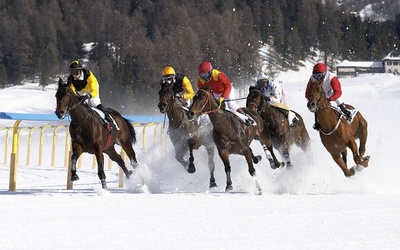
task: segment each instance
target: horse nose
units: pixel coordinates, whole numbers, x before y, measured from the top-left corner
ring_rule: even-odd
[[[165,103],[160,103],[159,102],[158,107],[160,111],[160,112],[164,112],[166,110],[167,104]]]
[[[64,117],[64,111],[60,110],[62,111],[57,111],[56,109],[55,113],[58,118],[61,119]]]
[[[188,119],[191,120],[194,118],[195,114],[193,111],[188,111],[187,114]]]

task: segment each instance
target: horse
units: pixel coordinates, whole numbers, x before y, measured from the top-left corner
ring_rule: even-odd
[[[366,149],[366,144],[368,132],[367,129],[367,122],[360,112],[358,111],[350,124],[341,112],[336,107],[332,107],[325,94],[322,88],[322,83],[313,82],[310,87],[310,93],[307,105],[309,111],[315,113],[320,125],[319,133],[323,145],[331,155],[333,159],[342,170],[346,177],[350,177],[354,175],[356,171],[368,167],[370,156],[364,156]],[[348,169],[347,164],[347,147],[351,150],[356,167]],[[353,106],[346,104],[346,107],[350,109],[354,109]],[[357,149],[356,139],[359,139],[359,148]]]
[[[188,173],[194,173],[196,170],[194,163],[193,149],[199,149],[202,145],[206,148],[208,156],[208,165],[210,173],[210,183],[209,188],[217,187],[214,176],[215,165],[214,161],[215,145],[212,139],[212,124],[208,122],[204,124],[200,124],[193,121],[189,121],[183,106],[182,107],[183,102],[180,98],[176,98],[173,91],[172,85],[164,84],[159,92],[159,103],[158,105],[160,112],[167,115],[169,122],[168,133],[171,141],[174,147],[176,160],[184,166]],[[189,162],[183,158],[189,153]]]
[[[302,117],[296,112],[292,110],[283,110],[274,106],[269,102],[268,97],[264,96],[260,90],[256,87],[250,87],[246,102],[246,107],[255,111],[261,116],[270,130],[273,146],[278,150],[285,161],[287,168],[292,166],[289,153],[291,148],[294,144],[299,147],[305,152],[310,151],[310,137],[309,135]],[[286,112],[293,112],[297,119],[296,124],[290,125],[287,117],[288,113]]]
[[[250,146],[253,139],[259,140],[268,158],[267,150],[272,155],[273,161],[269,162],[272,168],[284,167],[284,162],[280,163],[277,159],[274,154],[269,132],[262,119],[255,111],[243,107],[243,111],[255,121],[255,125],[248,126],[236,115],[228,110],[220,109],[217,101],[211,92],[210,88],[204,87],[198,90],[187,113],[190,120],[201,114],[208,114],[213,126],[213,138],[218,150],[219,155],[224,165],[226,176],[226,191],[232,190],[231,169],[229,155],[234,154],[244,155],[248,166],[248,170],[251,176],[255,178],[255,170],[253,163],[257,164],[261,159],[260,155],[255,157]],[[255,180],[257,189],[261,193],[261,188],[256,179]]]
[[[69,128],[71,139],[72,152],[71,161],[71,181],[79,180],[76,168],[76,163],[80,155],[85,152],[96,155],[98,174],[103,189],[107,189],[106,180],[106,176],[104,170],[104,159],[103,152],[107,154],[110,158],[120,166],[128,179],[133,171],[128,170],[122,157],[115,151],[114,144],[120,145],[127,155],[130,160],[130,164],[135,170],[138,165],[135,152],[131,144],[136,144],[136,133],[133,125],[118,112],[110,108],[107,109],[116,123],[117,127],[109,129],[104,126],[102,119],[98,113],[93,110],[85,103],[81,101],[77,95],[73,93],[69,84],[64,84],[63,80],[60,78],[58,82],[58,89],[55,95],[57,104],[55,113],[59,119],[63,119],[69,114],[71,120]]]

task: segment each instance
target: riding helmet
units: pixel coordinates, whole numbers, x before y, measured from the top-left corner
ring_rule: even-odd
[[[200,78],[207,82],[211,79],[212,71],[213,68],[210,62],[206,61],[203,61],[198,67],[198,71]]]
[[[165,66],[162,71],[162,77],[166,77],[171,76],[175,77],[175,73],[176,75],[174,68],[171,66]]]
[[[72,69],[82,69],[82,67],[81,63],[77,60],[76,60],[71,63],[69,68]]]
[[[316,63],[313,69],[313,73],[322,73],[326,72],[327,68],[325,64],[321,63],[317,63],[317,65]]]
[[[261,80],[269,80],[269,77],[263,73],[260,73],[257,77],[257,82]]]

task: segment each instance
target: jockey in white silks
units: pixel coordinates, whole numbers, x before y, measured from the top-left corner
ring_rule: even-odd
[[[288,111],[288,117],[289,125],[295,125],[298,120],[294,113],[290,111],[289,107],[287,105],[284,91],[282,87],[279,83],[275,83],[272,79],[263,73],[260,73],[257,78],[257,81],[254,86],[261,90],[263,95],[269,98],[270,100],[271,105],[280,108],[284,109]]]

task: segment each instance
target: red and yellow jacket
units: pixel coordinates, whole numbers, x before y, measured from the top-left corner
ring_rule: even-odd
[[[232,87],[231,83],[228,77],[222,72],[218,70],[214,69],[213,68],[211,79],[207,82],[200,78],[198,80],[198,89],[199,89],[205,86],[211,88],[211,92],[217,94],[221,94],[221,97],[227,98],[229,95],[231,91]]]

